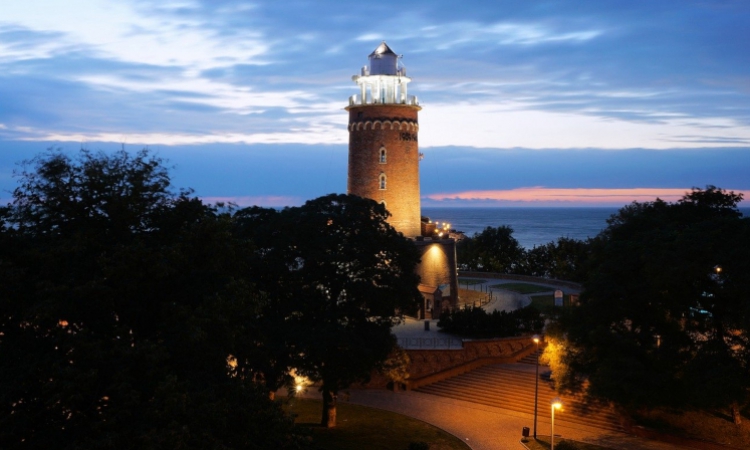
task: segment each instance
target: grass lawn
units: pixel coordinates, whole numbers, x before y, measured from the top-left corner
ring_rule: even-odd
[[[467,286],[468,285],[472,285],[481,284],[486,282],[486,280],[478,279],[477,279],[458,278],[458,284],[461,285]]]
[[[319,426],[322,406],[322,401],[307,399],[293,399],[286,404],[285,409],[296,416],[295,423],[310,430],[316,447],[327,450],[408,450],[411,442],[427,442],[430,450],[469,450],[468,446],[456,437],[438,428],[421,421],[395,413],[347,403],[339,403],[337,407],[337,427],[330,429]]]
[[[551,287],[527,283],[506,283],[502,284],[498,284],[490,286],[493,288],[503,289],[525,294],[554,291],[556,289]]]
[[[551,294],[547,294],[545,295],[539,295],[531,296],[531,302],[530,306],[532,306],[543,313],[550,314],[554,312],[553,305],[554,307],[554,296]],[[563,306],[566,307],[570,305],[570,295],[563,295]],[[558,311],[561,307],[557,307]]]
[[[555,440],[555,449],[559,448],[562,450],[609,450],[609,448],[596,445],[569,440],[557,438]],[[542,436],[538,435],[536,440],[532,437],[520,441],[531,450],[546,450],[550,449],[550,443],[549,436]]]
[[[726,409],[721,409],[701,411],[697,410],[683,411],[671,411],[667,409],[657,409],[640,413],[634,417],[637,423],[662,432],[694,439],[706,440],[741,448],[750,448],[750,418],[748,418],[748,408],[743,413],[743,419],[740,426],[735,425],[731,419],[730,410]]]

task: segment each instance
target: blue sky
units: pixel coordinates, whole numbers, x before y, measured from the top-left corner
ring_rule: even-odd
[[[409,93],[417,96],[423,109],[419,114],[423,205],[544,206],[619,205],[661,197],[672,201],[694,186],[714,185],[750,194],[750,3],[744,0],[554,1],[389,1],[345,3],[338,1],[273,1],[3,0],[0,4],[0,200],[9,201],[16,163],[52,147],[109,151],[148,147],[172,163],[175,185],[194,188],[201,197],[269,206],[295,205],[321,195],[346,190],[347,98],[358,91],[351,79],[383,39],[400,54],[411,78]]]

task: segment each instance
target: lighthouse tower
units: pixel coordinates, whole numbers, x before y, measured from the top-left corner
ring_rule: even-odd
[[[400,57],[383,41],[369,56],[369,65],[362,68],[360,74],[352,77],[359,87],[359,94],[351,96],[346,109],[349,113],[349,132],[348,193],[372,199],[383,204],[392,215],[388,220],[391,225],[406,236],[412,238],[421,235],[420,195],[419,183],[418,112],[420,108],[415,97],[407,95],[407,84],[412,80],[406,76],[405,68],[399,64]]]
[[[415,97],[407,95],[407,86],[410,81],[398,55],[383,41],[369,56],[369,64],[361,69],[360,74],[352,77],[359,87],[359,94],[351,96],[347,108],[349,116],[349,132],[348,193],[382,202],[391,214],[389,222],[395,229],[413,240],[421,256],[421,262],[415,269],[421,279],[419,289],[424,297],[418,314],[418,318],[437,318],[442,310],[455,308],[458,301],[458,285],[455,240],[435,233],[434,224],[425,223],[424,234],[422,228],[420,202],[418,130],[418,113],[421,109]]]

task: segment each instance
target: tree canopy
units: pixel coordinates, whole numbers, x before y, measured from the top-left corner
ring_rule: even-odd
[[[555,241],[525,250],[513,236],[513,230],[510,226],[486,227],[483,231],[459,241],[457,247],[457,257],[461,268],[465,270],[517,274],[581,282],[587,270],[590,242],[561,237]]]
[[[516,336],[533,333],[541,333],[544,325],[544,319],[538,310],[532,306],[510,311],[501,311],[495,310],[489,313],[480,307],[474,307],[458,310],[442,312],[438,324],[442,331],[468,338],[492,338]]]
[[[230,217],[190,196],[190,191],[173,192],[164,162],[143,151],[132,156],[123,151],[108,155],[83,151],[76,160],[56,151],[27,162],[11,204],[4,208],[0,238],[0,354],[4,355],[0,370],[1,441],[3,448],[269,448],[298,448],[303,442],[278,406],[270,402],[264,389],[246,379],[231,376],[227,360],[240,342],[236,337],[242,319],[258,308],[258,294],[243,276],[249,244],[232,237]]]
[[[414,270],[420,258],[416,247],[386,222],[388,214],[383,206],[371,200],[354,196],[332,194],[307,202],[299,208],[289,208],[279,211],[252,208],[240,213],[247,221],[247,228],[259,231],[259,260],[261,287],[284,305],[280,309],[291,312],[283,325],[295,343],[297,356],[292,363],[297,373],[321,384],[324,406],[321,422],[327,426],[335,426],[335,400],[339,391],[355,382],[367,380],[373,368],[382,364],[395,347],[395,340],[390,331],[398,319],[395,312],[412,312],[421,298],[417,288],[419,279]]]
[[[524,258],[516,272],[518,274],[580,282],[584,279],[587,272],[590,246],[590,240],[583,241],[565,237],[560,237],[556,241],[541,245],[525,251]]]
[[[524,250],[512,235],[513,231],[511,227],[505,225],[497,227],[486,227],[481,233],[475,233],[473,237],[460,241],[457,247],[457,257],[462,266],[469,270],[477,270],[501,273],[514,273],[522,265]]]
[[[254,207],[241,210],[205,204],[188,190],[174,191],[165,163],[145,150],[132,155],[124,151],[108,154],[83,151],[75,158],[53,150],[25,163],[11,203],[0,209],[0,443],[1,448],[304,448],[309,444],[268,393],[290,383],[292,368],[322,384],[330,394],[366,376],[386,359],[394,344],[389,328],[397,320],[396,311],[412,308],[417,295],[416,248],[386,223],[387,212],[374,202],[350,196],[329,196],[281,211]]]
[[[675,406],[703,406],[732,405],[735,420],[739,420],[739,405],[747,401],[750,384],[750,305],[746,295],[750,290],[750,263],[746,255],[750,244],[750,219],[743,218],[736,206],[743,196],[712,186],[702,189],[694,189],[675,204],[658,199],[652,202],[634,203],[623,208],[608,221],[608,226],[592,244],[590,267],[578,307],[561,319],[562,370],[555,375],[562,388],[575,389],[588,382],[588,395],[630,408],[668,405]]]

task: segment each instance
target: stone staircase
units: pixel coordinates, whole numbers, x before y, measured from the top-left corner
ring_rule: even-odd
[[[533,353],[527,355],[518,361],[518,363],[534,365],[536,364],[537,360],[543,352],[543,348]],[[548,367],[544,366],[540,366],[540,373],[547,371],[549,371]]]
[[[484,366],[472,371],[415,389],[419,392],[466,401],[532,415],[534,414],[535,375],[536,354],[532,354],[513,364],[500,364]],[[587,427],[615,431],[624,431],[617,415],[610,409],[587,405],[580,397],[567,395],[557,395],[548,379],[549,369],[545,366],[539,366],[538,421],[546,425],[537,425],[537,432],[541,434],[549,434],[549,430],[544,431],[548,426],[550,414],[550,403],[553,398],[560,397],[564,405],[562,410],[555,413],[555,422],[561,425],[577,428]]]

